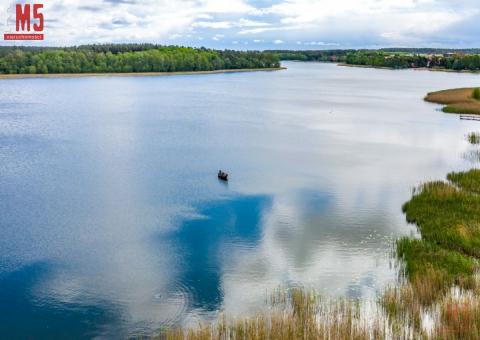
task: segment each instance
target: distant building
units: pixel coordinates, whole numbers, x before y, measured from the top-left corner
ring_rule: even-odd
[[[444,53],[443,56],[446,57],[462,57],[466,55],[462,52],[447,52],[449,53]]]

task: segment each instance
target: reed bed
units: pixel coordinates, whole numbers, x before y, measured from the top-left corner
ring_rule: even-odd
[[[300,339],[356,339],[360,340],[367,339],[386,339],[388,328],[388,322],[382,315],[381,311],[371,311],[367,314],[361,307],[360,302],[346,299],[332,299],[324,298],[313,292],[302,289],[294,289],[277,292],[270,301],[270,307],[269,311],[261,313],[254,317],[236,319],[223,316],[215,323],[204,325],[200,325],[196,328],[187,330],[179,329],[168,331],[162,335],[167,340],[208,340],[212,339],[219,340],[227,339],[244,340],[277,339],[281,340]]]
[[[472,294],[472,292],[466,292],[468,293],[451,294],[445,298],[439,305],[438,311],[439,315],[439,320],[438,325],[434,330],[432,337],[439,339],[480,339],[480,300],[477,294]]]
[[[402,207],[409,222],[416,223],[421,233],[421,239],[404,238],[397,242],[397,255],[404,260],[406,274],[411,287],[410,296],[401,296],[396,300],[402,303],[408,301],[410,308],[406,311],[417,318],[422,309],[431,315],[434,322],[433,328],[422,335],[434,339],[478,339],[480,327],[479,260],[480,254],[480,170],[474,169],[466,172],[449,173],[446,182],[437,181],[424,184],[414,192],[413,198]]]
[[[480,91],[480,89],[476,88],[475,89],[469,88],[461,88],[428,93],[428,94],[425,98],[426,101],[441,104],[446,105],[443,109],[444,112],[449,113],[474,114],[480,114],[480,93],[476,93]],[[479,98],[475,97],[479,94]]]
[[[480,144],[480,133],[478,132],[472,132],[467,135],[467,140],[470,144],[475,145],[476,145]]]
[[[476,257],[480,256],[480,197],[473,192],[477,188],[471,185],[480,181],[478,170],[472,170],[466,173],[452,173],[447,176],[455,183],[438,181],[425,184],[421,186],[419,192],[407,203],[403,207],[408,222],[417,224],[422,236],[423,241],[438,245],[443,249],[448,249],[463,255]],[[450,271],[454,268],[445,268]],[[459,184],[460,188],[454,184]]]
[[[476,194],[480,193],[480,169],[472,169],[471,171],[465,172],[451,173],[447,175],[448,180],[466,192],[476,199],[478,197],[475,195],[471,195],[472,193]],[[475,218],[474,216],[471,217]]]
[[[480,100],[480,88],[475,88],[473,91],[472,96],[475,100]]]

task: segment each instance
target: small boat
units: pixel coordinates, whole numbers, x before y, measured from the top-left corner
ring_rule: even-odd
[[[220,169],[218,173],[218,177],[220,180],[227,181],[228,181],[228,174],[224,172],[221,170]]]

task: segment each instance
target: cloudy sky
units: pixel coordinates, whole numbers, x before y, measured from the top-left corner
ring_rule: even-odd
[[[474,0],[175,0],[44,0],[45,30],[45,45],[72,45],[88,43],[121,42],[148,42],[237,49],[264,49],[273,48],[316,49],[401,46],[424,47],[480,47],[480,0]],[[0,0],[0,30],[6,32],[14,30],[14,4],[21,1]]]

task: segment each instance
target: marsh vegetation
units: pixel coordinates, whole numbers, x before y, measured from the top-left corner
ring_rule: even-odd
[[[472,95],[474,99],[479,100],[480,100],[480,88],[476,88],[473,90],[473,94]]]
[[[447,113],[472,114],[480,114],[480,100],[477,99],[478,96],[480,99],[480,89],[476,88],[475,89],[469,88],[463,88],[459,89],[453,89],[429,93],[425,98],[426,101],[434,103],[446,105],[442,110]]]
[[[215,324],[201,325],[197,328],[188,330],[178,329],[168,331],[161,336],[169,340],[192,339],[198,340],[202,339],[243,339],[247,340],[272,339],[286,340],[297,339],[356,339],[385,338],[386,330],[380,314],[374,314],[378,317],[370,319],[362,311],[360,304],[353,301],[342,299],[335,300],[323,298],[313,292],[300,289],[279,290],[270,297],[268,304],[268,310],[250,318],[229,318],[222,315]]]
[[[476,132],[472,132],[467,135],[467,139],[470,144],[475,145],[480,144],[480,133]]]

